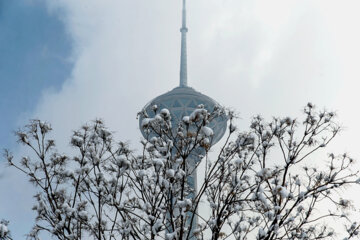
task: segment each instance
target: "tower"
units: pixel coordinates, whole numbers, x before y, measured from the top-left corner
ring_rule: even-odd
[[[200,104],[204,105],[204,108],[210,112],[214,111],[215,106],[219,105],[215,100],[199,92],[188,86],[187,69],[187,35],[188,29],[186,23],[186,0],[183,0],[182,19],[182,26],[180,30],[181,34],[181,45],[180,68],[180,82],[179,86],[170,91],[155,98],[145,105],[143,109],[150,117],[154,117],[154,113],[152,110],[152,105],[157,105],[159,110],[166,108],[171,112],[172,126],[177,126],[184,116],[189,116]],[[218,116],[210,122],[209,126],[213,131],[212,144],[216,143],[222,138],[225,133],[227,125],[227,118],[224,116]],[[188,161],[195,166],[196,162],[201,161],[201,149],[198,149],[197,154],[189,157],[186,161]],[[194,171],[192,177],[188,180],[188,184],[194,188],[196,193],[197,177],[196,171]],[[139,123],[142,135],[146,138],[146,133],[142,130],[141,125],[144,117],[140,116]],[[197,221],[195,220],[195,226]]]

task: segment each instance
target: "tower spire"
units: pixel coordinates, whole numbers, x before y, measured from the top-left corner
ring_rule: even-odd
[[[188,29],[186,26],[186,0],[183,0],[182,19],[182,26],[180,30],[181,34],[181,55],[180,74],[180,87],[186,87],[188,86],[187,81],[187,53],[186,34],[187,36]]]

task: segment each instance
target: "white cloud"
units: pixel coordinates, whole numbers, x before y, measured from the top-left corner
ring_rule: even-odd
[[[189,49],[189,85],[224,104],[235,108],[243,114],[242,128],[247,125],[249,117],[257,113],[263,113],[267,116],[288,114],[298,116],[305,102],[312,101],[318,105],[339,109],[341,121],[351,130],[345,132],[335,148],[356,153],[357,141],[355,131],[359,131],[357,120],[360,115],[359,108],[353,105],[360,101],[358,91],[360,73],[358,67],[360,32],[359,28],[358,1],[302,1],[280,0],[274,1],[201,0],[188,2]],[[73,59],[75,64],[72,74],[59,92],[44,94],[33,115],[52,123],[61,147],[66,146],[71,132],[82,124],[97,117],[102,117],[111,129],[117,131],[119,139],[132,141],[135,146],[140,137],[136,114],[146,103],[154,97],[178,85],[180,42],[180,17],[181,1],[157,0],[106,0],[102,1],[88,0],[47,1],[50,11],[61,11],[66,28],[74,43]]]
[[[345,76],[358,76],[356,71],[345,71],[349,66],[345,59],[352,59],[349,64],[356,64],[352,51],[357,41],[347,44],[346,40],[357,37],[355,18],[359,18],[353,10],[355,1],[339,6],[338,1],[248,1],[228,0],[224,1],[202,0],[188,3],[189,48],[189,79],[190,85],[223,103],[234,107],[247,116],[260,112],[270,115],[288,112],[298,114],[303,104],[309,101],[332,107],[337,106],[335,100],[343,86],[340,80]],[[69,1],[49,2],[50,9],[64,11],[64,21],[75,46],[75,65],[72,76],[58,94],[44,95],[44,100],[39,104],[36,115],[47,119],[60,129],[73,129],[80,124],[96,117],[103,117],[111,128],[117,130],[123,137],[136,141],[139,136],[135,117],[137,112],[152,98],[176,86],[178,82],[180,36],[179,32],[181,1],[147,0],[131,1]],[[339,41],[339,34],[346,37]],[[332,18],[337,12],[337,19]]]

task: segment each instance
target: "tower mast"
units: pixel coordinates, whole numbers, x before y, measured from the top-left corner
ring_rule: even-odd
[[[187,41],[186,37],[187,35],[188,29],[186,26],[186,0],[183,0],[182,19],[182,26],[180,30],[181,34],[181,54],[180,73],[180,87],[186,87],[188,86],[187,81]]]

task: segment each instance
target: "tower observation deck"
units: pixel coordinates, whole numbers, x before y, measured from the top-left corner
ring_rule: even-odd
[[[170,111],[173,123],[173,126],[177,126],[177,123],[181,121],[183,116],[189,116],[200,104],[204,105],[205,109],[211,112],[218,103],[210,97],[203,94],[188,86],[187,67],[187,35],[188,29],[186,25],[186,0],[183,0],[182,21],[182,26],[180,30],[181,34],[181,45],[180,68],[180,82],[179,86],[170,91],[155,98],[145,105],[146,106],[142,109],[149,114],[149,117],[153,117],[154,113],[151,109],[153,105],[157,105],[159,110],[166,108]],[[212,143],[213,144],[217,143],[223,136],[226,130],[227,120],[225,117],[218,117],[212,121],[209,125],[213,130],[214,132]],[[140,117],[139,121],[140,129],[141,129],[142,118]],[[141,130],[143,137],[146,134]]]

